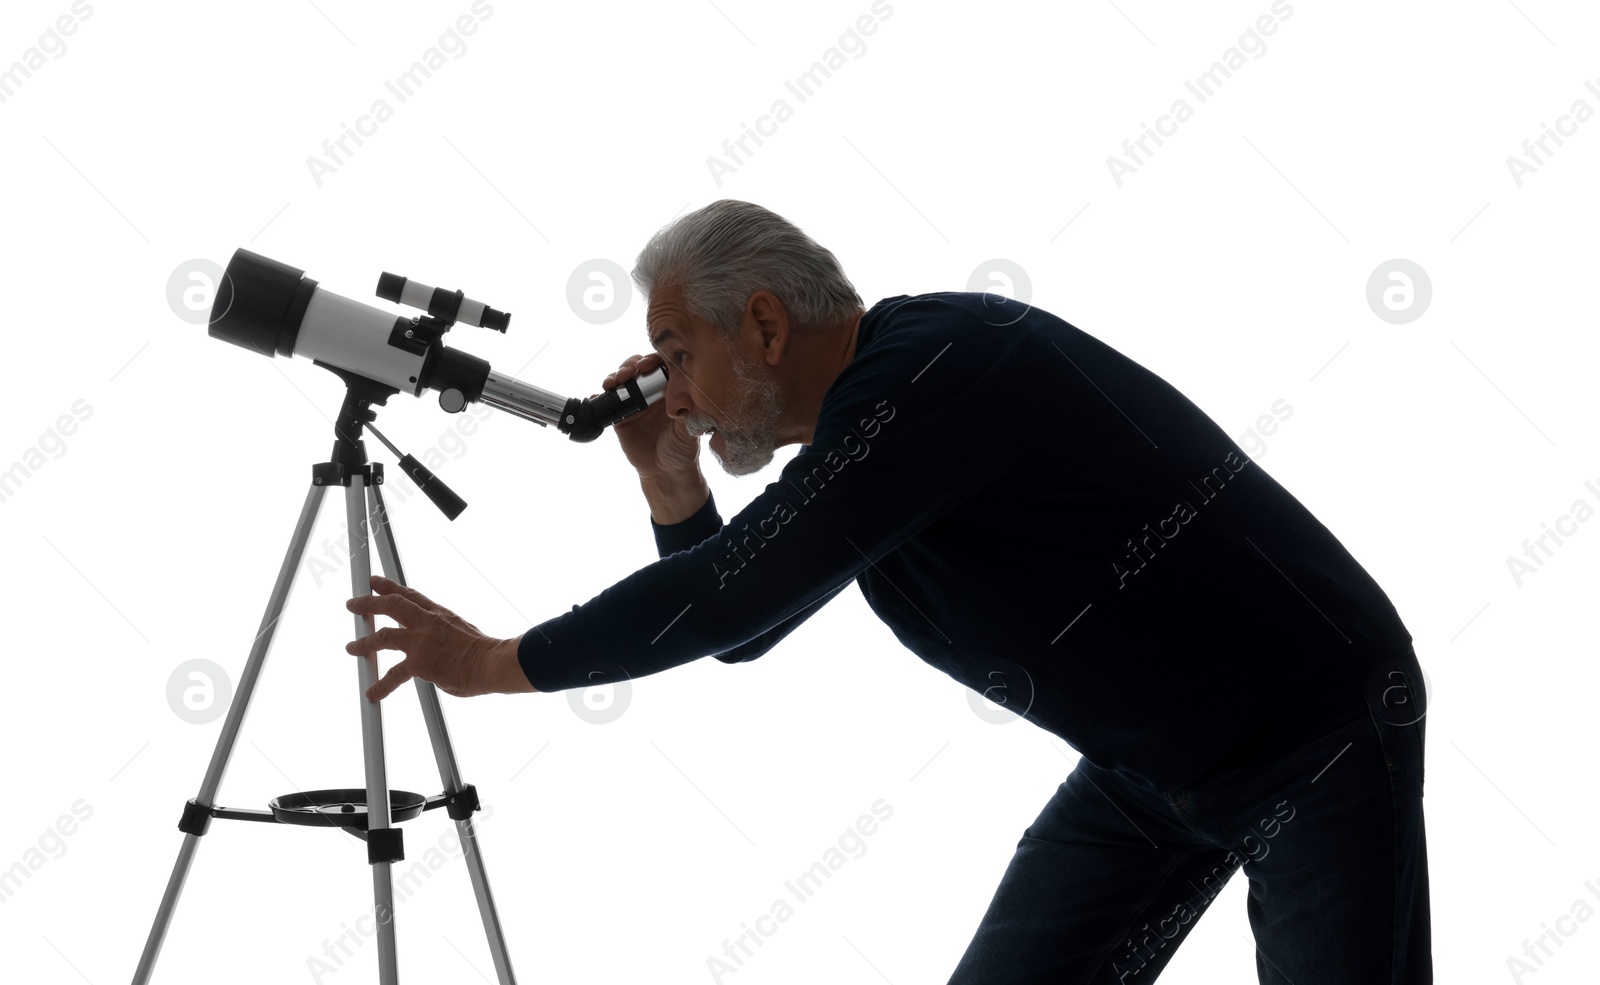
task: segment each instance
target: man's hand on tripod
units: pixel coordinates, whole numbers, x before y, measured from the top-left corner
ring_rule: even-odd
[[[429,682],[452,696],[465,697],[493,693],[526,693],[534,691],[517,662],[518,638],[496,639],[484,635],[474,626],[416,590],[375,574],[370,581],[376,595],[352,597],[346,607],[354,613],[387,616],[399,623],[400,627],[384,627],[347,645],[347,652],[357,655],[375,654],[380,650],[400,650],[406,655],[366,692],[370,701],[380,701],[412,677]]]

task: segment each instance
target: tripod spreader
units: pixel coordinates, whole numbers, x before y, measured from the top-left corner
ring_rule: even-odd
[[[178,827],[185,834],[205,835],[212,818],[344,828],[353,832],[367,830],[365,790],[341,788],[290,793],[271,799],[268,811],[218,806],[204,808],[194,798],[186,802]],[[467,784],[455,793],[445,792],[428,797],[408,791],[390,789],[391,821],[411,820],[428,810],[444,806],[451,819],[463,820],[481,808],[475,785]]]
[[[404,857],[401,829],[391,827],[369,832],[366,789],[339,788],[289,793],[269,800],[268,810],[214,806],[206,809],[194,799],[186,801],[178,826],[181,832],[199,836],[208,833],[211,818],[340,828],[368,843],[368,863],[401,861]],[[390,821],[396,823],[413,819],[425,811],[444,806],[452,820],[464,820],[481,807],[474,785],[468,784],[454,794],[448,791],[428,797],[413,792],[389,789]]]

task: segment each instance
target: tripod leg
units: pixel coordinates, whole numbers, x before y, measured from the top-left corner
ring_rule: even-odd
[[[313,484],[309,489],[258,631],[195,802],[200,807],[208,810],[212,807],[249,705],[251,696],[272,641],[277,624],[286,605],[320,508],[325,487]],[[201,835],[186,832],[178,858],[169,880],[133,979],[134,985],[146,985],[153,970],[182,890]]]
[[[380,704],[367,700],[366,691],[379,679],[376,653],[362,655],[358,660],[360,714],[367,795],[368,834],[390,828],[389,794],[386,773]],[[380,985],[397,985],[396,946],[391,865],[388,861],[371,862],[374,892],[374,915],[378,930]],[[347,527],[352,539],[351,566],[353,596],[369,595],[372,591],[366,506],[366,485],[363,476],[355,475],[346,489]],[[374,619],[371,615],[355,614],[356,638],[368,636],[374,632]]]
[[[515,979],[476,835],[473,819],[469,816],[455,821],[466,864],[500,985],[515,985]],[[453,795],[464,789],[460,772],[446,727],[436,687],[429,682],[414,679],[444,791]],[[380,560],[386,577],[400,584],[406,584],[403,571],[379,484],[369,488],[371,498],[372,528]]]

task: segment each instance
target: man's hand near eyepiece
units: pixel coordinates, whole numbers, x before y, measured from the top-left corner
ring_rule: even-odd
[[[666,400],[662,399],[640,412],[619,422],[613,426],[625,455],[640,476],[641,485],[655,522],[664,525],[677,523],[698,512],[711,493],[699,465],[700,439],[688,433],[683,420],[670,417],[666,410]],[[664,363],[658,353],[629,356],[617,370],[602,381],[602,389],[610,389],[654,370]]]

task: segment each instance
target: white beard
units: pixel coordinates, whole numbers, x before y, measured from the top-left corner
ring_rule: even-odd
[[[776,446],[778,424],[782,415],[781,391],[775,379],[754,360],[730,347],[735,379],[739,385],[738,404],[727,412],[728,419],[719,427],[713,418],[695,413],[686,419],[686,428],[691,435],[700,435],[715,428],[723,437],[725,452],[719,455],[711,448],[725,472],[736,477],[757,472],[773,460]]]

